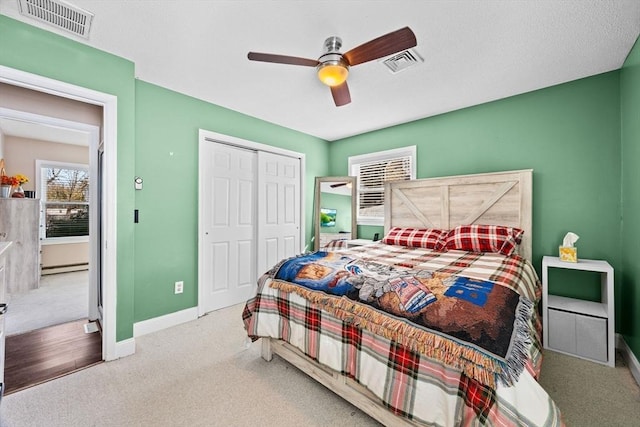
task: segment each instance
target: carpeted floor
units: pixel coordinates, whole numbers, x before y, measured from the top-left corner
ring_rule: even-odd
[[[78,271],[80,272],[63,273],[43,276],[40,283],[40,287],[26,293],[8,294],[8,309],[5,318],[5,328],[7,336],[13,335],[88,317],[88,271]]]
[[[0,413],[0,425],[6,427],[40,426],[230,426],[376,426],[376,422],[278,357],[269,363],[260,358],[260,343],[247,344],[241,320],[242,304],[214,312],[197,320],[137,338],[135,355],[95,366],[68,376],[4,397]],[[637,426],[640,419],[640,389],[624,366],[612,368],[549,352],[543,366],[543,383],[563,412],[568,426]]]
[[[612,368],[585,360],[550,351],[546,351],[544,359],[540,382],[556,403],[562,412],[567,426],[586,427],[602,427],[606,426],[625,427],[635,427],[640,426],[640,388],[634,379],[620,354],[616,356],[616,367]]]

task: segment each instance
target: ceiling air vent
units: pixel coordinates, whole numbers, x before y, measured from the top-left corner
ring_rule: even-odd
[[[20,11],[23,15],[31,17],[60,29],[67,31],[85,38],[88,38],[91,23],[94,15],[87,11],[67,3],[61,0],[19,0]]]
[[[383,61],[384,65],[385,65],[390,69],[392,73],[397,73],[419,63],[424,61],[422,57],[413,49],[409,49],[394,55]]]

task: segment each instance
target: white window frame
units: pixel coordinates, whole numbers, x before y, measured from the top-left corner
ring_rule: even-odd
[[[361,182],[359,174],[360,165],[364,163],[375,162],[379,162],[387,160],[391,161],[396,159],[408,157],[410,162],[410,180],[416,179],[416,165],[417,147],[415,145],[405,147],[353,156],[348,157],[348,164],[349,176],[357,176],[358,188],[356,201],[357,211],[357,225],[363,225],[384,226],[384,213],[380,216],[364,216],[360,215],[360,188]]]
[[[46,238],[46,221],[45,208],[47,201],[46,180],[42,176],[42,168],[86,169],[90,173],[90,169],[88,164],[66,162],[43,160],[36,159],[36,186],[39,190],[40,196],[40,240],[42,245],[68,244],[73,243],[89,243],[89,233],[85,236],[54,237]],[[90,206],[90,202],[88,201],[85,203]]]

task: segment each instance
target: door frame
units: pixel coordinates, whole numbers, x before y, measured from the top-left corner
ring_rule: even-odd
[[[89,104],[101,106],[103,110],[103,136],[105,167],[102,179],[103,191],[103,210],[102,215],[104,227],[104,235],[100,244],[104,254],[103,277],[103,292],[102,351],[104,360],[113,360],[124,355],[118,353],[116,339],[117,268],[117,168],[117,96],[108,94],[0,65],[0,82],[79,101]],[[90,156],[98,155],[97,151]]]
[[[203,285],[202,287],[204,273],[203,264],[201,257],[204,242],[203,233],[204,226],[202,221],[204,208],[202,204],[204,189],[202,172],[206,166],[204,164],[204,157],[201,153],[204,144],[215,143],[224,144],[255,151],[262,151],[285,156],[299,159],[300,165],[300,248],[305,248],[306,234],[304,209],[305,203],[305,154],[264,144],[203,129],[199,129],[198,180],[198,318],[206,314],[203,303],[205,290]]]

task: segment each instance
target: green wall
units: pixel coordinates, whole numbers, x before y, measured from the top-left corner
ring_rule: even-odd
[[[533,168],[533,263],[540,274],[542,255],[558,255],[558,246],[567,231],[573,231],[581,237],[577,243],[579,258],[607,259],[618,272],[622,266],[619,240],[621,208],[620,169],[620,119],[619,72],[615,71],[553,87],[333,142],[330,147],[331,175],[346,175],[348,156],[412,145],[417,145],[417,178]],[[599,292],[597,277],[568,274],[555,274],[551,286],[554,293],[591,298]],[[377,227],[359,227],[359,237],[371,238]]]
[[[619,331],[623,334],[625,341],[640,360],[640,297],[640,263],[638,259],[640,252],[640,188],[640,121],[638,117],[640,110],[640,45],[637,41],[621,70],[622,150],[622,175],[623,217],[621,238],[622,246],[622,284],[615,290],[623,294],[620,309],[622,313]]]
[[[636,46],[621,71],[612,72],[470,108],[329,143],[135,79],[134,63],[0,15],[0,64],[118,96],[117,255],[117,341],[132,337],[133,323],[197,305],[197,157],[199,128],[305,153],[306,157],[305,209],[306,241],[310,240],[312,229],[313,176],[347,175],[347,156],[411,145],[418,145],[418,178],[528,168],[534,169],[533,262],[539,272],[542,255],[555,255],[563,235],[570,230],[581,236],[577,245],[580,258],[607,259],[616,269],[617,327],[636,355],[640,355],[640,323],[636,308],[640,305],[640,265],[634,258],[640,251],[640,221],[636,212],[640,199],[640,126],[637,115],[640,110],[640,49]],[[577,293],[588,297],[593,294],[592,279],[559,275],[556,292]],[[185,280],[185,294],[175,296],[172,292],[174,280]],[[144,177],[145,189],[135,193],[131,180],[138,175]],[[359,227],[360,237],[371,237],[378,227]],[[140,210],[140,224],[132,224],[133,209]]]
[[[118,100],[117,154],[118,158],[117,185],[117,342],[133,337],[133,322],[174,312],[197,304],[197,179],[198,128],[204,129],[303,153],[306,157],[305,209],[305,231],[306,243],[311,239],[314,177],[328,175],[328,168],[324,160],[328,155],[328,142],[182,95],[136,79],[134,64],[129,61],[0,15],[0,65],[32,73],[117,96]],[[185,292],[181,295],[172,295],[174,280],[185,280]],[[132,181],[135,176],[144,176],[144,190],[135,192]],[[140,224],[133,224],[133,209],[140,210]]]
[[[351,196],[322,192],[320,206],[322,208],[333,208],[337,210],[335,227],[321,227],[321,233],[338,233],[344,231],[351,231]]]
[[[136,80],[136,133],[135,140],[136,174],[144,178],[144,189],[136,192],[135,204],[139,212],[139,223],[135,225],[135,322],[148,319],[197,305],[198,203],[198,132],[200,128],[303,153],[306,159],[305,211],[310,214],[305,217],[306,242],[312,237],[312,209],[315,176],[327,175],[326,162],[313,160],[328,158],[328,142],[272,124],[141,81]],[[184,294],[173,295],[174,281],[184,280]]]
[[[134,64],[129,61],[22,23],[0,14],[0,64],[12,68],[44,76],[64,82],[117,96],[118,110],[117,119],[118,125],[117,136],[118,140],[117,153],[118,170],[117,183],[117,237],[118,241],[117,256],[117,324],[116,339],[120,341],[132,337],[133,329],[134,233],[132,217],[134,200],[133,188],[131,184],[134,173],[134,133],[135,121]]]

